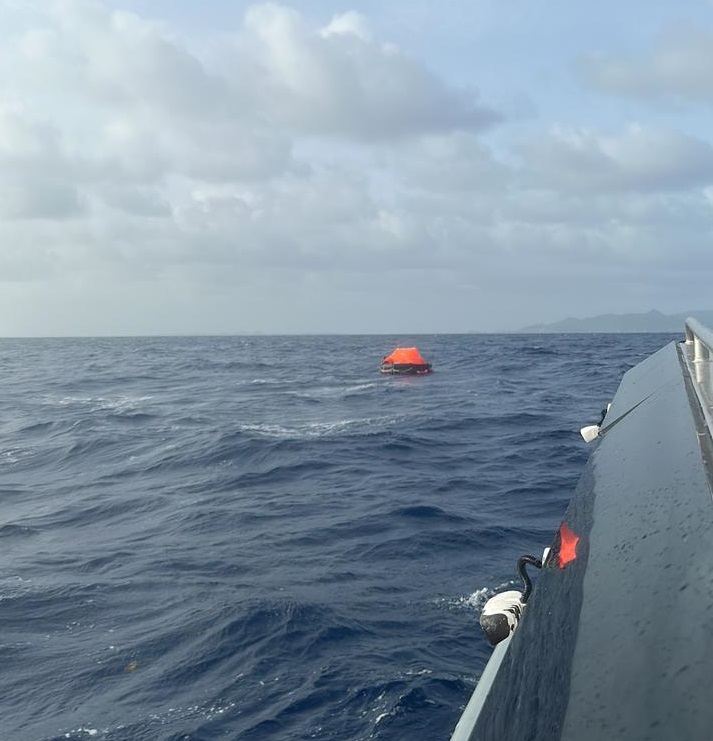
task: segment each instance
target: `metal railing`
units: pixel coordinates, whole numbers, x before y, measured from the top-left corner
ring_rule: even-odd
[[[708,426],[709,433],[713,434],[713,331],[694,318],[689,317],[685,323],[685,330],[684,357]]]

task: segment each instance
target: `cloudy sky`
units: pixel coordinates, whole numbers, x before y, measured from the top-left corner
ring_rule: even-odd
[[[233,333],[415,333],[512,330],[533,323],[601,313],[713,309],[713,0],[606,0],[583,4],[565,0],[297,0],[254,4],[240,0],[1,0],[0,5],[0,336]]]

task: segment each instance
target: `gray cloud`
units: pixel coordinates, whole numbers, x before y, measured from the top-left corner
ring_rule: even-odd
[[[78,190],[74,186],[55,179],[49,179],[38,174],[35,178],[27,176],[15,179],[13,183],[3,182],[0,177],[0,218],[11,219],[41,219],[60,220],[81,215],[86,210],[83,200]]]
[[[97,194],[99,194],[104,205],[134,217],[167,218],[172,215],[171,205],[153,189],[148,189],[130,185],[121,185],[115,186],[107,185],[106,187],[97,189]]]
[[[415,144],[404,143],[397,147],[391,160],[392,167],[397,169],[407,187],[415,187],[441,193],[446,199],[453,193],[465,191],[501,191],[512,177],[510,168],[498,160],[490,149],[472,134],[459,132],[446,136],[424,137]]]
[[[662,35],[650,52],[636,56],[620,56],[598,53],[584,55],[576,66],[583,81],[601,91],[640,98],[657,100],[666,99],[713,102],[713,76],[709,73],[713,66],[713,33],[706,29],[678,28]]]
[[[531,141],[520,147],[534,182],[568,191],[584,192],[609,191],[672,191],[705,186],[713,181],[713,148],[708,142],[678,133],[632,125],[616,135],[603,135],[590,130],[556,129]]]
[[[0,108],[0,217],[11,219],[62,219],[80,214],[84,209],[81,196],[71,175],[71,166],[61,152],[60,133],[52,126],[29,121],[19,109]]]

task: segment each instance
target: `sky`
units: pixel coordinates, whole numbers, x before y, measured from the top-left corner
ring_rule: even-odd
[[[301,0],[251,3],[240,0],[1,0],[0,5],[0,336],[501,332],[572,317],[657,310],[669,314],[713,306],[713,0],[573,2],[569,0]]]

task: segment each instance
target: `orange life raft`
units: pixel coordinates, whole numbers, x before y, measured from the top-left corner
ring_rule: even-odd
[[[381,372],[387,374],[402,374],[421,375],[431,373],[431,364],[426,362],[416,347],[408,348],[396,348],[390,355],[383,357],[380,367]]]

